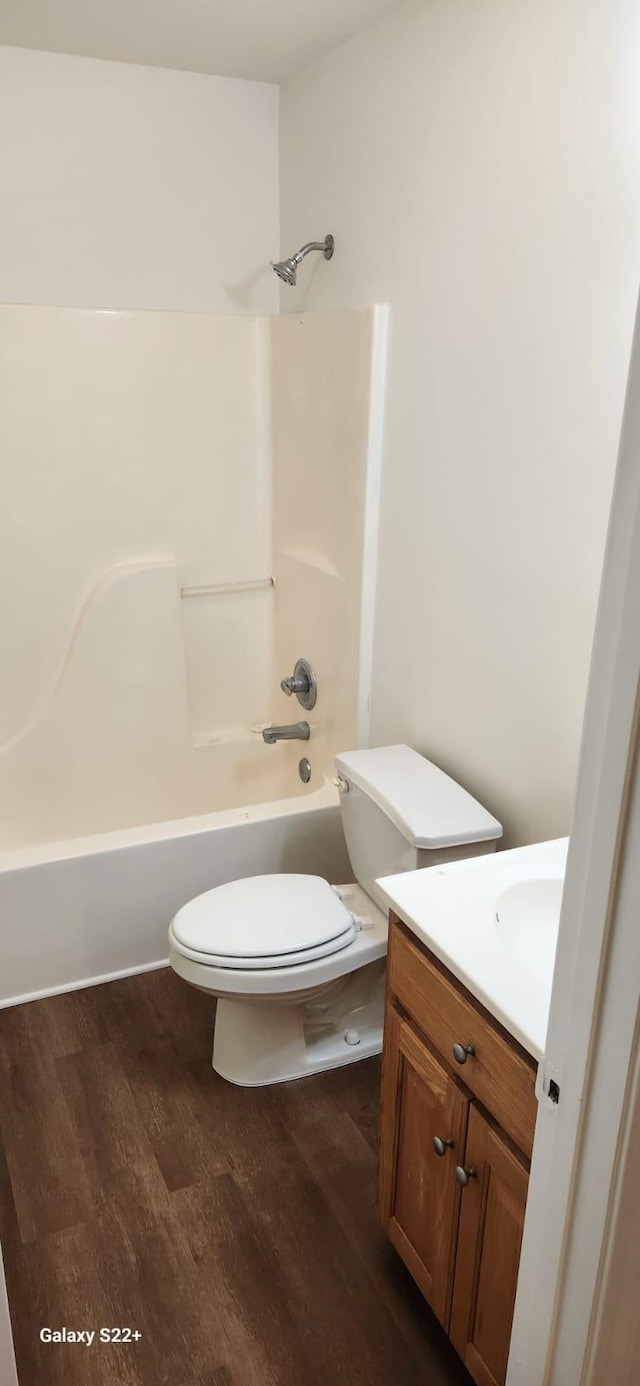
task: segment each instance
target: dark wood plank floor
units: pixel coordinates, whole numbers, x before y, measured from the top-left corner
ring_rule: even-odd
[[[212,1003],[166,970],[0,1012],[0,1224],[21,1386],[363,1386],[465,1386],[469,1379],[377,1224],[375,1187],[379,1062],[374,1059],[299,1082],[268,1089],[240,1090],[220,1080],[210,1067]],[[44,1326],[80,1330],[124,1325],[143,1333],[139,1343],[90,1347],[40,1344],[39,1331]]]

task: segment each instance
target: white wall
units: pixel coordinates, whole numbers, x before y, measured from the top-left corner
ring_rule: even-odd
[[[267,261],[278,252],[278,90],[277,86],[5,47],[0,49],[0,177],[3,191],[0,224],[0,302],[185,310],[200,312],[276,312],[277,283]]]
[[[298,290],[281,289],[283,311],[389,300],[392,308],[373,704],[373,741],[407,740],[460,777],[506,823],[508,844],[565,833],[569,824],[589,655],[640,268],[640,11],[634,0],[490,0],[413,0],[289,82],[281,100],[282,247],[332,231],[338,243],[334,260],[304,265]]]

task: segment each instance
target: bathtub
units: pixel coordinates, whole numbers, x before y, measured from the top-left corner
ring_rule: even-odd
[[[295,796],[146,826],[106,832],[45,845],[11,849],[0,854],[0,918],[3,932],[0,1007],[108,981],[168,964],[167,928],[176,908],[200,892],[239,877],[283,871],[312,872],[337,882],[352,879],[342,831],[338,795],[331,781],[325,780],[319,787]]]

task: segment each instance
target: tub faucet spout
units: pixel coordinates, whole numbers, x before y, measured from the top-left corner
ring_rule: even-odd
[[[301,721],[294,724],[279,726],[272,726],[264,728],[262,732],[263,741],[268,744],[273,744],[279,741],[298,740],[307,741],[310,737],[310,728],[307,721]]]

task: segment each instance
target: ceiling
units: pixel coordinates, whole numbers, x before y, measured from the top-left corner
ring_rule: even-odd
[[[279,82],[383,14],[395,8],[400,0],[0,0],[0,44],[10,45],[234,77]]]

